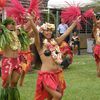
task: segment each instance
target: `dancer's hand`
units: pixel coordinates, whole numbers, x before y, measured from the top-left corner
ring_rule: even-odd
[[[26,19],[31,20],[33,20],[33,16],[31,14],[27,13],[26,15]]]
[[[78,16],[75,21],[77,22],[75,23],[79,23],[81,20],[81,16]]]
[[[73,19],[73,23],[77,23],[75,24],[80,23],[81,20],[81,16],[78,16],[74,21]]]
[[[95,24],[97,20],[96,17],[96,15],[93,11],[94,16],[93,17],[93,23]]]

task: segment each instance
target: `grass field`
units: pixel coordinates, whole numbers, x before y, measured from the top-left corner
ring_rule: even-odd
[[[67,83],[67,89],[66,89],[63,97],[62,100],[100,100],[100,80],[98,77],[97,79],[96,72],[96,67],[93,56],[91,55],[82,55],[78,56],[75,56],[73,62],[74,63],[70,65],[69,68],[64,71],[65,77],[65,79]],[[33,100],[34,93],[35,89],[36,81],[37,74],[35,73],[31,73],[33,74],[28,74],[25,78],[24,86],[23,87],[19,87],[21,95],[21,100]],[[1,79],[0,81],[1,83]]]

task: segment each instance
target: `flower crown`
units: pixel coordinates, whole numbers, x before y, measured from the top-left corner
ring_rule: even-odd
[[[45,30],[49,29],[53,31],[55,30],[55,25],[54,24],[46,23],[48,22],[44,23],[41,27],[42,30]]]

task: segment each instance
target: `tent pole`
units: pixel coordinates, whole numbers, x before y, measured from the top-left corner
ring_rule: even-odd
[[[59,23],[59,12],[57,8],[56,13],[56,36],[57,34],[57,27]]]
[[[48,7],[48,13],[47,20],[49,23],[50,19],[50,9]]]
[[[4,7],[2,10],[2,22],[5,18],[6,20],[6,13]]]

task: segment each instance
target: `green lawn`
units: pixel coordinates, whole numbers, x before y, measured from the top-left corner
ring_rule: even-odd
[[[65,93],[62,100],[100,100],[100,80],[98,77],[97,79],[96,72],[96,67],[93,56],[91,55],[82,55],[80,56],[75,56],[74,59],[73,64],[69,66],[69,69],[67,69],[64,71],[65,77],[65,79],[67,83],[67,90],[66,88]],[[33,100],[34,92],[35,91],[36,79],[37,76],[36,73],[31,73],[33,74],[28,74],[25,79],[24,85],[23,87],[19,87],[21,95],[21,100]]]

